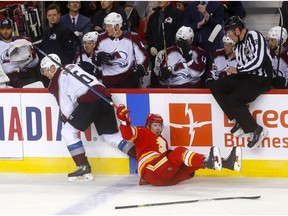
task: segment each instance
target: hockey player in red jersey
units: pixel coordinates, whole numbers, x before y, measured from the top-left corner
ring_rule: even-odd
[[[172,150],[169,148],[167,140],[161,135],[163,128],[163,120],[161,116],[157,114],[152,114],[148,115],[145,126],[132,126],[129,114],[130,111],[123,105],[120,105],[116,112],[120,123],[120,130],[124,139],[129,142],[133,142],[135,146],[138,166],[138,173],[140,176],[140,184],[151,184],[157,186],[164,186],[173,185],[189,179],[193,177],[196,170],[205,168],[218,170],[221,171],[222,167],[233,170],[240,171],[241,167],[241,147],[233,147],[229,157],[225,159],[221,158],[219,149],[215,146],[211,147],[209,155],[207,156],[200,154],[182,146],[179,146]]]

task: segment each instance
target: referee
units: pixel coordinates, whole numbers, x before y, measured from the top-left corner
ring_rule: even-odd
[[[250,133],[250,140],[247,145],[252,149],[258,148],[268,131],[258,124],[253,118],[247,106],[247,104],[253,101],[261,94],[269,90],[272,85],[272,77],[273,71],[271,58],[266,41],[262,34],[256,31],[246,29],[244,24],[238,16],[231,16],[225,23],[225,33],[236,43],[235,50],[237,65],[236,67],[229,67],[225,70],[230,75],[217,80],[210,87],[212,94],[230,121],[235,120],[235,125],[230,131],[235,137],[239,136],[243,133]]]

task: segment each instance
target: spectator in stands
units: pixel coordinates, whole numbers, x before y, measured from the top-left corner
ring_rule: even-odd
[[[88,4],[88,10],[87,8],[88,13],[87,15],[90,19],[92,21],[97,11],[99,10],[100,4],[97,4],[100,2],[94,1],[89,1]],[[90,27],[91,29],[91,26]]]
[[[15,88],[21,88],[26,85],[30,84],[37,81],[36,66],[38,64],[39,60],[38,56],[35,49],[33,48],[31,39],[26,37],[20,36],[13,36],[14,29],[12,20],[5,18],[0,23],[0,45],[1,63],[4,73],[8,76],[10,80],[7,84]]]
[[[224,5],[216,1],[204,1],[200,2],[198,1],[194,1],[189,3],[184,13],[184,25],[192,28],[195,34],[193,43],[198,46],[202,48],[211,55],[213,53],[218,49],[222,48],[222,39],[223,35],[224,35],[222,31],[218,34],[213,43],[209,43],[208,39],[212,31],[217,24],[223,25],[224,19]]]
[[[64,124],[61,130],[61,134],[71,156],[77,167],[77,169],[73,172],[68,174],[68,181],[85,181],[92,180],[91,167],[88,161],[84,145],[79,137],[79,133],[80,131],[84,132],[93,123],[96,128],[97,132],[103,139],[103,141],[110,144],[124,153],[134,158],[136,157],[134,146],[126,141],[122,138],[117,125],[114,109],[108,101],[111,101],[111,93],[98,81],[96,77],[89,74],[85,71],[75,64],[66,65],[65,70],[61,66],[61,59],[55,54],[50,54],[42,59],[40,65],[42,74],[47,77],[50,81],[48,89],[51,94],[55,97],[59,106],[61,114],[61,118]],[[90,89],[80,81],[81,80],[89,80]],[[92,89],[98,92],[99,94],[94,93]],[[98,97],[100,93],[103,97]],[[80,79],[75,79],[75,76]]]
[[[147,27],[146,38],[148,45],[148,49],[150,52],[150,58],[153,64],[155,61],[155,57],[159,51],[171,46],[175,45],[175,36],[177,31],[183,24],[183,13],[178,9],[172,6],[171,1],[158,1],[159,6],[153,9],[155,12],[150,16]],[[156,75],[154,71],[152,71],[151,76],[151,87],[159,87],[158,77]],[[154,65],[151,66],[154,68]]]
[[[120,14],[113,12],[107,15],[104,20],[104,29],[107,31],[103,34],[100,34],[96,45],[96,65],[102,68],[102,76],[103,84],[108,88],[139,88],[140,78],[144,76],[146,72],[148,66],[149,60],[147,52],[139,37],[137,33],[130,32],[126,31],[122,31],[121,27],[123,22],[122,17]]]
[[[81,7],[81,2],[79,1],[68,1],[67,6],[68,10],[69,8],[69,13],[65,14],[66,15],[61,16],[61,22],[69,29],[75,33],[75,35],[82,39],[83,35],[87,33],[89,31],[91,23],[89,18],[79,13],[79,11]]]
[[[223,35],[223,31],[220,31],[212,43],[208,41],[208,39],[216,25],[219,24],[222,26],[224,21],[224,7],[222,3],[215,1],[193,1],[189,3],[184,13],[184,25],[192,28],[195,34],[193,44],[200,47],[206,51],[208,55],[207,64],[209,65],[211,62],[211,57],[214,52],[218,49],[223,48],[222,39]],[[208,71],[206,71],[202,76],[202,87],[205,87],[205,81],[207,77]]]
[[[176,1],[175,4],[176,4],[176,8],[182,11],[183,13],[187,7],[187,2],[183,1]]]
[[[272,59],[272,63],[275,74],[274,73],[273,83],[273,87],[282,89],[283,88],[288,88],[288,48],[283,46],[287,40],[287,31],[285,28],[278,26],[274,26],[276,27],[271,28],[268,32],[267,38],[271,53]]]
[[[154,70],[159,79],[161,87],[182,88],[201,88],[201,76],[204,72],[206,67],[206,52],[202,49],[198,47],[192,46],[191,47],[192,43],[194,34],[192,28],[183,26],[176,32],[176,41],[175,45],[168,48],[159,52],[156,57]]]
[[[206,87],[210,87],[209,86],[214,83],[212,82],[228,75],[231,75],[226,71],[230,66],[232,67],[236,67],[237,63],[234,49],[235,47],[235,42],[228,37],[229,36],[224,35],[222,40],[224,48],[216,50],[212,58],[212,61],[209,67],[209,70],[207,76],[206,83]]]
[[[225,11],[224,21],[225,21],[229,18],[233,16],[238,16],[242,19],[246,16],[246,12],[244,7],[242,3],[242,1],[219,1],[223,4]]]
[[[200,169],[212,169],[220,171],[224,168],[237,171],[241,170],[242,159],[240,147],[233,147],[231,152],[227,158],[221,157],[220,151],[216,146],[211,147],[209,155],[205,155],[194,152],[185,147],[181,146],[171,149],[166,138],[162,136],[164,119],[158,114],[154,114],[152,113],[147,116],[145,126],[132,126],[129,111],[122,103],[117,109],[116,113],[120,123],[120,130],[124,139],[127,140],[135,145],[137,160],[138,170],[140,177],[139,185],[151,184],[157,186],[163,186],[174,185],[186,180],[190,179],[194,176],[196,171]]]
[[[123,22],[122,26],[122,30],[128,30],[128,23],[126,14],[123,9],[119,6],[118,5],[116,1],[101,1],[100,3],[101,5],[101,9],[97,11],[92,21],[90,22],[92,22],[91,26],[90,31],[96,31],[99,33],[101,33],[105,31],[105,29],[103,29],[104,21],[104,19],[109,13],[114,12],[115,12],[121,15],[122,17]]]
[[[46,17],[48,21],[48,24],[46,29],[44,30],[42,40],[42,50],[47,54],[53,53],[58,55],[61,59],[63,64],[65,64],[72,63],[75,54],[75,50],[73,46],[73,41],[70,35],[71,35],[71,30],[64,26],[60,21],[61,14],[60,13],[60,9],[58,5],[54,4],[51,4],[47,7],[46,12]]]
[[[149,21],[149,17],[154,13],[154,8],[158,6],[158,2],[156,1],[149,1],[147,4],[146,10],[145,12],[145,16],[141,19],[139,24],[138,33],[144,44],[147,45],[146,35],[148,22]]]
[[[126,4],[123,6],[123,10],[125,11],[127,17],[128,25],[128,29],[129,31],[138,32],[138,30],[140,22],[140,16],[137,10],[134,6],[130,4]]]

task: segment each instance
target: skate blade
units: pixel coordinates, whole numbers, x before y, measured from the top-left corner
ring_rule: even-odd
[[[259,147],[260,147],[262,140],[267,136],[268,132],[267,130],[263,128],[263,131],[262,131],[258,141],[252,148],[251,146],[251,150],[254,150],[258,148]]]
[[[241,129],[243,128],[241,128],[234,133],[233,134],[234,137],[239,137],[245,132]]]
[[[241,147],[237,147],[235,152],[236,160],[234,164],[234,165],[233,169],[238,172],[240,172],[242,167],[242,149]]]
[[[214,163],[214,169],[220,171],[222,171],[222,161],[220,151],[218,147],[214,147],[213,149],[213,153],[216,159]]]
[[[68,177],[68,181],[71,182],[84,182],[93,181],[94,178],[91,173],[87,173],[89,174],[84,174],[83,176],[73,177]]]

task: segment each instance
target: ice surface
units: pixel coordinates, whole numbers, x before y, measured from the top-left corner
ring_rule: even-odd
[[[0,176],[0,215],[101,215],[126,216],[131,215],[135,216],[140,215],[146,216],[157,215],[272,215],[288,215],[287,199],[288,189],[288,178],[258,178],[236,177],[200,177],[196,176],[190,180],[184,182],[174,186],[164,187],[157,187],[149,185],[143,186],[138,185],[138,175],[120,176],[94,175],[95,180],[91,182],[77,183],[68,182],[66,175],[44,174],[34,175],[2,173]],[[179,204],[123,209],[115,209],[115,206],[122,206],[155,203],[181,201],[221,197],[242,196],[255,196],[260,195],[262,199],[256,200],[233,200],[213,201]]]

